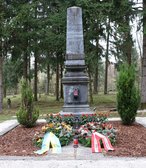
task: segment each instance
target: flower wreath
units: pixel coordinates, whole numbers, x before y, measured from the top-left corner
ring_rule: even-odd
[[[112,125],[113,124],[104,123],[100,124],[97,122],[90,122],[88,123],[83,125],[78,129],[79,137],[79,141],[82,145],[87,147],[91,147],[91,136],[93,132],[97,132],[102,134],[106,136],[110,139],[111,144],[113,144],[114,145],[116,141],[116,131]]]
[[[41,147],[44,135],[47,132],[51,132],[55,134],[59,139],[61,144],[61,146],[63,146],[67,145],[72,141],[73,135],[72,127],[63,122],[61,123],[57,122],[59,123],[51,123],[47,124],[44,126],[42,128],[40,132],[36,132],[34,136],[33,141],[36,146]]]

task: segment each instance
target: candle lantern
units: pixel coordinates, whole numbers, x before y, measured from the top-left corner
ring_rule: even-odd
[[[73,141],[73,146],[74,148],[78,148],[78,138],[75,134]]]

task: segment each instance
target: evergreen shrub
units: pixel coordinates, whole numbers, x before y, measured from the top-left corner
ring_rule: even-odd
[[[17,113],[16,112],[18,122],[24,126],[27,127],[33,127],[35,124],[39,116],[39,110],[35,107],[34,106],[34,102],[33,93],[31,88],[28,84],[26,80],[23,79],[21,82],[21,106]]]
[[[137,110],[139,106],[140,100],[139,90],[135,83],[136,75],[135,67],[132,65],[130,66],[126,64],[125,64],[121,66],[119,74],[117,81],[117,109],[120,116],[123,124],[126,125],[131,125],[135,120],[135,118],[137,114]]]

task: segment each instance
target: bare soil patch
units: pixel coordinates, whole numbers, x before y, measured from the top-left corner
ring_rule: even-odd
[[[120,121],[113,121],[115,122],[111,122],[116,129],[117,131],[117,141],[115,145],[114,144],[115,151],[109,152],[108,151],[107,155],[114,156],[136,157],[142,157],[146,156],[146,128],[141,125],[137,123],[135,123],[131,126],[126,126],[122,125]],[[39,131],[44,124],[40,124],[38,125],[37,125],[33,128],[24,128],[23,126],[19,126],[14,129],[6,134],[0,137],[0,155],[2,156],[6,155],[13,156],[36,156],[33,152],[39,149],[33,144],[32,139],[36,131]]]

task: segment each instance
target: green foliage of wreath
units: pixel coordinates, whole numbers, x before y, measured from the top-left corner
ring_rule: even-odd
[[[81,136],[83,137],[79,137],[79,144],[80,142],[83,146],[87,147],[91,147],[91,137],[85,137]]]

